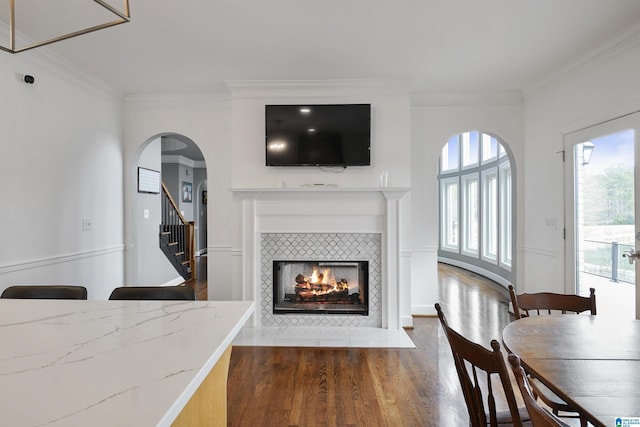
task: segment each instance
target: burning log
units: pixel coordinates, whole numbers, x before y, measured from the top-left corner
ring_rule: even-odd
[[[313,274],[308,278],[302,274],[295,275],[295,288],[296,300],[300,302],[311,302],[352,303],[352,298],[349,294],[349,285],[346,279],[335,280],[328,269],[321,273],[314,269]],[[356,300],[360,296],[356,293]]]

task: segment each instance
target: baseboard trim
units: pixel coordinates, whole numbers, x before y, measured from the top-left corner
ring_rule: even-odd
[[[411,308],[412,317],[414,318],[421,317],[433,317],[437,314],[435,310],[434,305],[412,305]]]

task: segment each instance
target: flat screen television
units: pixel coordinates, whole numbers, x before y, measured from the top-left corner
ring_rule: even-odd
[[[337,104],[310,105],[265,105],[266,139],[266,166],[370,166],[370,138],[371,104]]]

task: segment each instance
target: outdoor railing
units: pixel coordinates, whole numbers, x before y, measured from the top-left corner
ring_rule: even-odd
[[[629,264],[626,258],[622,255],[629,250],[634,248],[634,246],[615,242],[606,242],[590,240],[583,240],[582,252],[583,254],[583,272],[607,278],[615,282],[635,283],[635,270],[634,265]]]

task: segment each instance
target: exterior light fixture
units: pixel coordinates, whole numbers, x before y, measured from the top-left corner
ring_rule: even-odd
[[[592,154],[595,147],[596,146],[592,143],[590,142],[586,142],[582,144],[582,165],[584,166],[588,165],[591,159]]]
[[[8,11],[4,7],[0,12],[0,35],[4,37],[8,29],[8,40],[0,40],[0,50],[11,53],[18,53],[106,28],[130,21],[129,0],[123,0],[123,9],[119,10],[104,0],[75,0],[72,6],[62,4],[67,2],[37,2],[21,0],[8,0],[9,6]],[[57,30],[63,35],[42,35],[44,30],[38,23],[41,22],[52,22],[65,28],[64,30]],[[72,21],[81,17],[85,22],[81,24]],[[18,46],[18,40],[25,43]],[[18,10],[15,9],[18,2]]]

